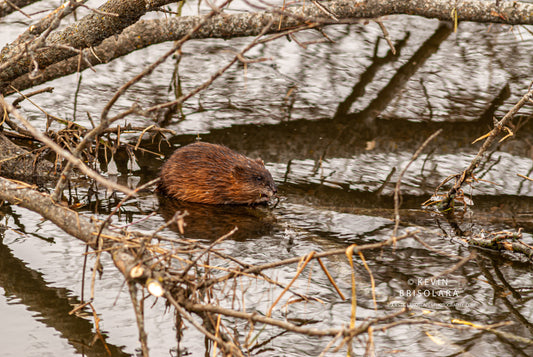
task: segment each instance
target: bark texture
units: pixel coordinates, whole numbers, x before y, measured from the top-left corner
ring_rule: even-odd
[[[12,181],[0,176],[0,202],[6,201],[10,203],[33,211],[52,222],[68,234],[84,242],[94,249],[98,249],[98,236],[104,238],[100,248],[110,250],[114,263],[128,281],[133,278],[141,282],[155,274],[146,264],[150,264],[150,260],[142,254],[138,254],[136,250],[123,245],[129,237],[125,235],[105,228],[100,233],[100,226],[103,222],[93,222],[88,220],[74,211],[62,205],[53,202],[48,194],[40,193],[32,186],[22,182]],[[135,277],[133,277],[131,272],[135,268]]]
[[[10,14],[24,7],[36,2],[41,1],[39,0],[11,0],[7,1],[4,1],[0,2],[0,18],[1,18]]]
[[[5,47],[0,54],[0,63],[4,68],[0,73],[0,88],[14,79],[32,70],[35,64],[41,69],[77,54],[75,50],[98,45],[104,39],[119,33],[128,26],[134,23],[152,7],[148,7],[144,0],[110,0],[99,8],[99,13],[92,13],[63,30],[51,34],[44,43],[37,37],[20,44],[16,43]],[[151,6],[158,7],[171,2],[170,0],[157,0],[151,2]],[[72,49],[67,48],[63,46],[71,47]],[[7,61],[9,65],[5,66]]]
[[[179,40],[201,20],[200,16],[170,17],[155,20],[137,21],[146,9],[143,1],[126,1],[110,0],[101,10],[120,14],[119,18],[94,14],[90,15],[50,38],[49,44],[65,44],[78,49],[86,48],[83,52],[84,60],[79,68],[79,56],[71,50],[57,48],[52,46],[37,57],[41,72],[38,78],[30,78],[30,57],[26,55],[0,74],[0,92],[6,95],[13,91],[5,86],[10,82],[15,87],[20,90],[102,63],[105,63],[139,49],[162,42]],[[388,15],[401,14],[415,15],[447,21],[467,21],[515,24],[533,24],[533,4],[521,2],[501,2],[497,5],[495,1],[465,0],[457,3],[446,0],[398,0],[394,1],[366,0],[359,1],[335,0],[320,3],[330,14],[312,4],[255,13],[221,14],[213,17],[193,35],[194,39],[211,38],[225,38],[249,36],[257,36],[272,19],[276,20],[267,33],[275,33],[299,27],[310,27],[353,22],[363,18],[376,18]],[[171,1],[158,0],[150,5],[154,8]],[[0,65],[9,58],[3,55],[0,59]],[[120,33],[117,37],[111,36]]]
[[[57,177],[53,164],[28,151],[21,147],[14,144],[2,134],[0,132],[0,175],[7,177],[34,183],[40,184],[53,179]]]
[[[44,218],[51,221],[67,233],[95,247],[96,235],[97,230],[96,226],[77,214],[76,212],[52,202],[48,195],[36,191],[31,186],[21,182],[19,183],[0,177],[0,201],[7,201],[15,205],[26,208],[39,214]]]

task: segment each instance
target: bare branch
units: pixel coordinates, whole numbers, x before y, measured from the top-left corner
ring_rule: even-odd
[[[0,105],[4,106],[15,118],[21,122],[32,135],[34,137],[49,147],[62,157],[68,161],[77,168],[84,174],[105,186],[111,189],[125,193],[129,195],[134,193],[134,191],[124,186],[115,183],[106,179],[85,165],[82,160],[76,157],[71,153],[63,149],[57,144],[34,127],[10,104],[6,102],[4,98],[0,95]]]
[[[300,27],[316,27],[330,24],[351,23],[366,18],[379,18],[383,16],[395,14],[405,14],[416,15],[448,21],[452,21],[451,12],[454,8],[460,21],[469,21],[503,23],[512,25],[533,23],[533,18],[528,14],[533,13],[533,4],[521,2],[504,2],[497,5],[493,2],[477,0],[462,1],[456,4],[447,0],[432,0],[430,7],[427,0],[407,0],[389,1],[371,0],[355,4],[347,0],[333,0],[319,3],[328,10],[329,14],[324,13],[323,9],[313,6],[296,6],[255,13],[223,14],[217,15],[203,25],[200,31],[195,32],[194,39],[209,38],[223,38],[249,36],[257,36],[269,22],[274,21],[266,33],[277,33]],[[94,34],[83,42],[74,43],[72,39],[66,43],[59,40],[50,41],[50,45],[62,43],[78,49],[85,48],[84,57],[90,62],[80,65],[82,70],[91,65],[105,63],[136,50],[162,42],[179,40],[201,21],[204,17],[195,16],[177,17],[172,16],[162,19],[139,21],[125,29],[117,27],[116,32],[110,33]],[[69,57],[75,55],[71,51],[51,48],[38,56],[39,67],[42,71],[39,78],[31,81],[28,77],[29,60],[25,60],[24,65],[9,66],[18,68],[5,73],[0,73],[0,82],[12,82],[13,86],[21,90],[67,74],[74,73],[78,70],[78,59]],[[5,95],[12,92],[0,84],[0,91]],[[48,56],[49,60],[44,61],[43,57],[57,52],[57,56]],[[69,39],[69,33],[64,32],[60,38]],[[160,6],[166,1],[160,0],[152,6]],[[105,11],[120,13],[112,7]],[[94,53],[86,48],[94,45]],[[117,39],[109,36],[120,33]],[[85,30],[94,32],[93,27]],[[0,65],[11,57],[7,56]],[[281,17],[281,26],[277,26]],[[332,19],[332,15],[339,20]],[[90,19],[81,21],[86,23]]]
[[[462,173],[456,181],[452,188],[447,192],[442,200],[439,204],[439,209],[446,210],[450,208],[456,195],[460,192],[461,188],[465,182],[473,177],[474,170],[479,166],[487,151],[498,138],[500,134],[510,122],[518,111],[526,104],[530,101],[533,96],[533,88],[531,85],[528,91],[506,114],[502,119],[494,124],[494,128],[486,135],[486,139],[476,155],[467,168]]]

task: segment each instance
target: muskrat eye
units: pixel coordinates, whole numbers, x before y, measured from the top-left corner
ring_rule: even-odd
[[[257,176],[256,175],[255,180],[259,182],[263,181],[263,177],[259,176]]]

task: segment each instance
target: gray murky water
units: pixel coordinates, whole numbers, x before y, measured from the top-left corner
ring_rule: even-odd
[[[384,21],[401,54],[387,57],[388,47],[376,23],[327,27],[324,31],[336,42],[309,45],[307,50],[284,38],[254,49],[248,56],[270,58],[266,62],[234,67],[208,89],[184,104],[182,117],[174,116],[168,126],[179,134],[169,140],[173,147],[144,140],[144,148],[167,155],[177,146],[192,142],[198,134],[205,141],[221,143],[250,156],[263,158],[279,186],[281,203],[271,211],[259,207],[255,212],[192,208],[187,237],[209,241],[236,224],[241,230],[220,247],[244,262],[257,264],[355,244],[383,241],[392,234],[392,194],[397,176],[421,143],[438,128],[445,130],[408,169],[403,181],[402,229],[424,228],[419,237],[434,249],[462,257],[470,254],[459,234],[523,227],[525,240],[531,244],[533,184],[515,175],[533,172],[530,106],[519,113],[524,123],[514,140],[503,143],[492,153],[492,160],[477,175],[485,180],[469,190],[475,203],[462,218],[448,219],[419,209],[441,180],[464,169],[480,146],[469,143],[489,130],[493,115],[501,117],[526,91],[531,80],[533,37],[522,28],[461,23],[457,34],[435,21],[412,17],[390,16]],[[0,207],[0,314],[2,321],[0,342],[3,356],[106,355],[102,349],[86,347],[95,332],[92,318],[67,315],[80,298],[84,246],[35,214],[19,207]],[[531,263],[481,252],[477,258],[441,280],[430,284],[427,294],[413,300],[413,315],[446,322],[459,319],[481,324],[513,321],[503,330],[530,339],[533,331]],[[373,336],[377,355],[519,355],[532,355],[533,349],[493,334],[407,324]],[[374,277],[380,314],[395,311],[415,282],[446,270],[458,261],[433,252],[413,240],[404,240],[393,251],[364,253]],[[96,285],[95,307],[113,355],[133,355],[139,346],[135,318],[122,277],[104,255],[104,274]],[[97,118],[112,92],[169,48],[163,43],[84,73],[75,114],[77,123],[90,127],[86,112]],[[305,318],[316,328],[336,327],[349,324],[350,300],[341,300],[315,263],[297,283],[299,289],[324,303],[295,304],[274,311],[274,317]],[[205,80],[233,55],[229,51],[241,48],[249,39],[191,41],[185,45],[179,69],[182,90],[186,92]],[[151,193],[145,193],[127,204],[113,223],[132,224],[132,229],[148,232],[159,228],[177,207]],[[118,112],[135,102],[145,107],[173,99],[169,86],[175,63],[168,61],[124,95],[113,110]],[[304,337],[267,327],[259,339],[272,341],[252,352],[264,356],[317,356],[330,340]],[[159,301],[146,310],[148,341],[153,356],[177,355],[173,316]],[[113,159],[118,169],[117,181],[134,187],[156,176],[162,157],[137,151],[134,165],[122,150]],[[53,115],[73,119],[76,74],[43,85],[55,87],[54,94],[34,98]],[[248,281],[243,302],[248,309],[266,311],[279,292],[259,281]],[[357,259],[358,321],[375,316],[368,273]],[[80,186],[72,195],[88,205],[79,212],[104,216],[119,201],[99,191],[100,204],[88,201],[87,187]],[[351,270],[344,256],[325,261],[341,290],[350,297]],[[206,355],[203,337],[191,327],[186,332],[181,351],[196,356]],[[12,40],[24,26],[12,24],[22,18],[15,14],[0,22],[1,45]],[[38,127],[45,128],[42,113],[24,101],[23,110]],[[295,273],[295,266],[269,271],[274,279],[287,283]],[[318,32],[308,32],[297,35],[300,42],[320,39]],[[367,342],[363,338],[353,344],[357,354],[363,354]],[[147,126],[146,118],[130,117],[127,122]],[[141,219],[153,211],[159,212],[146,221]],[[346,355],[345,349],[327,355]],[[186,10],[194,14],[196,3]],[[436,291],[453,296],[434,296]],[[138,136],[128,135],[134,144]],[[177,235],[169,229],[164,234]]]

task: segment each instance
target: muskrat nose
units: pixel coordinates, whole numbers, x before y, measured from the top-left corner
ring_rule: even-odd
[[[270,185],[270,187],[274,195],[277,193],[277,188],[275,184],[271,184],[273,185]]]

